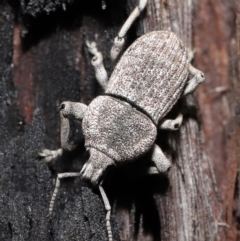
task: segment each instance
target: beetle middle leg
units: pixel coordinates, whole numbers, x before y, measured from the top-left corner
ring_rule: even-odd
[[[192,73],[193,77],[193,78],[188,81],[187,85],[186,85],[182,95],[183,96],[187,95],[194,91],[198,86],[201,82],[203,82],[205,78],[203,72],[202,72],[199,70],[195,68],[190,64],[189,65],[189,71],[191,75]]]
[[[164,154],[161,149],[158,145],[154,144],[152,151],[151,161],[155,164],[156,167],[159,172],[165,172],[170,168],[171,164],[170,162]]]
[[[156,168],[152,167],[146,172],[149,174],[155,174],[161,172],[165,172],[170,168],[171,164],[170,162],[164,154],[161,149],[158,145],[154,144],[152,151],[151,161],[155,164]],[[161,121],[158,127],[161,129],[166,130],[178,130],[182,123],[183,119],[183,115],[181,113],[174,119],[166,119],[166,118]]]
[[[177,118],[172,120],[170,119],[165,119],[165,118],[160,122],[159,127],[160,129],[169,130],[178,130],[182,123],[183,119],[183,115],[180,113],[177,117]]]
[[[112,60],[116,60],[120,53],[124,45],[125,41],[125,36],[127,32],[132,25],[136,19],[145,8],[148,0],[139,0],[139,5],[134,9],[125,22],[119,32],[117,36],[114,40],[114,44],[113,44],[110,55]]]
[[[75,102],[66,101],[61,104],[59,110],[60,110],[61,130],[60,138],[61,140],[61,148],[54,150],[45,149],[39,152],[38,155],[41,159],[42,157],[45,162],[49,162],[59,157],[63,154],[63,151],[71,151],[75,149],[75,145],[69,142],[70,129],[70,125],[69,118],[70,115],[79,120],[82,120],[84,116],[85,111],[87,110],[87,106],[86,105],[81,103]]]

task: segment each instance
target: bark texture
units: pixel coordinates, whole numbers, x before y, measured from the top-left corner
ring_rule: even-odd
[[[78,149],[73,153],[67,153],[60,159],[48,166],[36,158],[37,152],[44,147],[55,149],[59,147],[59,119],[57,108],[63,100],[79,101],[88,104],[102,91],[95,79],[93,69],[90,63],[91,57],[85,45],[86,40],[95,40],[103,54],[105,65],[110,75],[113,67],[109,57],[110,48],[113,40],[124,21],[137,4],[138,0],[91,0],[75,1],[65,0],[31,1],[3,0],[0,4],[0,160],[1,175],[0,180],[0,240],[107,240],[104,205],[97,191],[88,187],[78,178],[63,180],[55,206],[52,221],[47,220],[48,205],[52,194],[57,173],[72,171],[79,171],[88,157],[83,146],[83,137],[79,123],[73,121],[75,141],[79,143]],[[147,156],[135,163],[112,170],[106,178],[105,187],[113,208],[111,223],[114,231],[114,240],[146,240],[183,241],[240,240],[239,233],[240,202],[239,155],[240,120],[239,77],[240,6],[239,1],[209,0],[198,1],[188,0],[149,0],[147,8],[129,32],[126,47],[142,34],[155,30],[171,30],[179,36],[188,48],[196,50],[193,65],[205,73],[206,80],[197,91],[195,97],[189,96],[179,101],[170,115],[175,116],[181,110],[184,114],[183,125],[178,132],[161,131],[158,135],[158,143],[173,164],[169,174],[149,177],[137,175],[138,170],[147,165],[149,160]]]

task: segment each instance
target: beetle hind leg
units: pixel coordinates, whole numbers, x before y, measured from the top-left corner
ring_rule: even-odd
[[[139,0],[139,2],[138,6],[134,9],[125,22],[119,32],[117,36],[114,40],[114,43],[111,50],[110,54],[112,61],[116,60],[121,52],[125,42],[125,36],[127,32],[132,25],[136,19],[145,8],[148,0]]]
[[[170,162],[164,154],[161,149],[158,145],[154,144],[153,149],[152,147],[151,161],[153,162],[154,166],[151,166],[149,167],[145,170],[141,172],[139,172],[143,175],[153,175],[166,172],[167,171],[168,171],[171,166],[171,164]]]
[[[92,60],[91,61],[92,66],[94,67],[95,73],[96,78],[99,83],[104,90],[105,90],[107,85],[108,79],[107,71],[106,70],[103,63],[103,58],[102,53],[98,51],[96,42],[92,42],[86,41],[86,44],[88,48],[88,50],[93,56]]]

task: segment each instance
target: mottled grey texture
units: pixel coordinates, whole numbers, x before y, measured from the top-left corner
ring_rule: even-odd
[[[83,130],[85,138],[85,147],[93,147],[101,151],[112,158],[114,161],[119,162],[132,160],[140,156],[149,150],[152,146],[156,138],[157,132],[156,127],[150,119],[145,115],[137,110],[127,103],[109,96],[99,96],[91,102],[83,119]]]
[[[148,113],[156,124],[168,113],[179,98],[187,81],[189,71],[188,70],[189,65],[188,60],[187,51],[182,41],[174,33],[166,31],[154,31],[143,36],[138,39],[128,48],[119,61],[114,70],[110,78],[106,93],[111,94],[125,98]]]

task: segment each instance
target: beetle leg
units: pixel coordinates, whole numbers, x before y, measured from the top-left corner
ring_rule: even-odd
[[[147,169],[147,173],[145,174],[149,175],[152,175],[159,174],[159,170],[155,167],[150,167]]]
[[[56,197],[58,193],[60,186],[60,180],[64,178],[72,177],[76,177],[81,175],[80,174],[79,172],[75,173],[67,172],[69,173],[66,173],[58,174],[55,187],[52,197],[50,202],[48,215],[49,219],[51,219],[54,205]]]
[[[99,52],[96,46],[96,42],[92,42],[86,41],[86,44],[88,48],[88,51],[93,55],[94,55],[91,61],[91,63],[93,66],[95,71],[95,75],[97,80],[103,89],[105,90],[107,85],[108,80],[108,76],[105,68],[103,64],[103,57],[101,52]]]
[[[194,91],[200,83],[204,81],[205,78],[203,72],[202,72],[199,70],[195,68],[190,64],[189,65],[189,71],[193,76],[193,78],[188,81],[187,85],[186,85],[182,95],[183,96],[187,95]]]
[[[120,30],[117,36],[114,40],[114,43],[111,50],[110,54],[112,61],[116,60],[122,49],[125,42],[125,36],[127,32],[132,25],[133,23],[140,14],[145,8],[148,0],[139,0],[139,4],[132,12],[129,16]]]
[[[81,171],[82,179],[90,181],[94,186],[98,185],[102,177],[108,166],[115,165],[114,161],[103,153],[99,151],[94,148],[89,148],[90,153],[90,157],[88,161],[86,162]]]
[[[190,64],[193,59],[194,59],[195,50],[196,49],[192,50],[188,48],[187,47],[188,55],[188,61]]]
[[[99,188],[104,204],[105,208],[107,212],[106,217],[106,224],[108,236],[108,241],[112,241],[113,240],[111,226],[110,222],[111,208],[109,201],[103,188],[100,184],[99,187]]]
[[[182,123],[183,119],[183,115],[180,113],[177,117],[177,118],[173,120],[169,119],[163,119],[160,123],[159,127],[160,129],[171,130],[178,130]]]
[[[64,149],[60,148],[56,150],[54,150],[44,149],[38,153],[38,156],[44,159],[45,162],[47,163],[57,158],[58,157],[62,156],[63,150]]]
[[[159,172],[165,172],[170,168],[171,164],[170,162],[164,154],[161,149],[158,145],[154,144],[151,160],[155,165],[157,168]]]
[[[81,120],[84,116],[85,111],[87,110],[87,106],[81,103],[75,102],[65,101],[67,102],[63,102],[60,106],[60,116],[61,132],[60,136],[61,142],[61,148],[56,150],[53,150],[45,149],[39,152],[38,155],[41,158],[47,163],[61,156],[62,156],[64,150],[67,151],[71,151],[75,149],[75,145],[69,143],[70,126],[69,117],[70,115],[74,117],[79,120]]]

